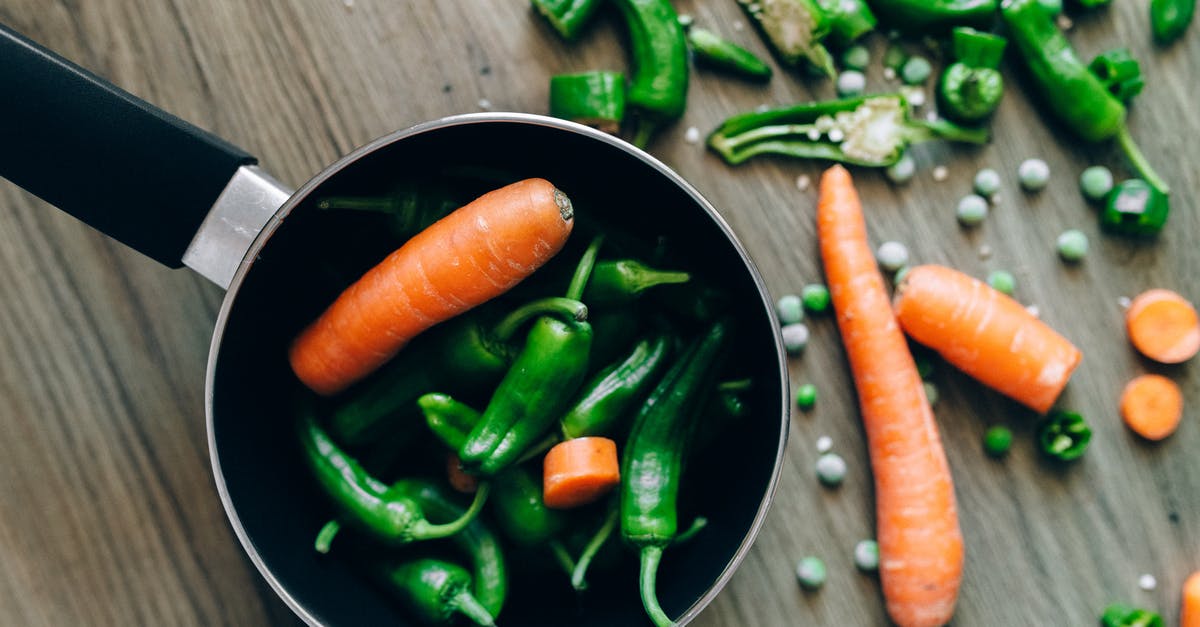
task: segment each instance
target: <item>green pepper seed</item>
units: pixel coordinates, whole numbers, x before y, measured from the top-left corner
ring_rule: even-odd
[[[1038,191],[1044,188],[1048,184],[1050,173],[1048,164],[1042,159],[1033,158],[1023,161],[1018,168],[1018,178],[1021,185],[1026,191]]]
[[[817,391],[816,386],[810,383],[800,385],[796,393],[796,402],[798,407],[803,410],[809,410],[813,408],[817,399]]]
[[[865,572],[872,572],[877,570],[879,565],[879,549],[876,540],[867,539],[857,542],[854,548],[854,561],[856,566],[861,570]]]
[[[1086,168],[1080,175],[1080,186],[1082,194],[1090,201],[1101,202],[1114,187],[1114,178],[1112,172],[1106,167],[1098,165]]]
[[[798,296],[793,294],[789,294],[781,297],[777,302],[777,313],[781,324],[785,325],[797,323],[803,321],[804,315],[803,300]]]
[[[914,178],[916,170],[916,166],[915,162],[907,152],[902,155],[898,161],[886,168],[885,174],[890,181],[897,184],[906,184]]]
[[[836,89],[839,95],[844,97],[861,95],[865,91],[866,85],[866,80],[865,76],[862,72],[855,70],[846,70],[838,75],[836,83]]]
[[[822,284],[816,283],[805,285],[801,291],[801,297],[804,308],[811,313],[822,313],[828,310],[831,300],[830,294],[826,286]]]
[[[902,243],[894,241],[887,241],[880,245],[876,252],[876,258],[881,268],[892,273],[896,271],[908,263],[909,257],[909,253],[907,248]]]
[[[970,194],[961,198],[956,207],[956,215],[959,222],[965,226],[975,226],[981,224],[986,218],[988,214],[988,202],[984,197],[977,194]]]
[[[926,397],[930,405],[932,406],[937,404],[940,398],[940,394],[936,385],[929,381],[925,381],[923,385]]]
[[[983,197],[988,198],[1000,191],[1001,185],[1001,180],[1000,175],[995,169],[985,168],[977,172],[973,180],[973,186],[976,193]]]
[[[821,559],[814,556],[809,556],[801,559],[798,564],[796,570],[797,579],[801,586],[811,590],[816,590],[823,586],[827,577],[827,573],[825,565]]]
[[[1005,426],[997,425],[990,428],[985,432],[983,440],[983,446],[986,453],[991,456],[996,457],[1001,457],[1008,453],[1011,447],[1013,439],[1013,432]]]
[[[1015,287],[1015,277],[1010,273],[1003,270],[997,270],[990,273],[987,277],[986,281],[988,285],[1000,292],[1010,296],[1014,293]]]
[[[821,483],[827,486],[832,487],[840,485],[843,481],[846,475],[847,467],[845,460],[840,456],[835,453],[825,453],[818,458],[816,465],[816,470],[817,476]]]
[[[784,347],[788,354],[795,356],[803,352],[808,343],[809,335],[809,329],[802,323],[792,323],[782,327],[781,331]]]
[[[916,85],[924,83],[930,76],[932,72],[932,66],[928,60],[923,57],[918,55],[914,55],[905,61],[899,72],[901,77],[904,82],[910,85]]]
[[[846,49],[843,53],[841,58],[843,66],[849,69],[857,70],[861,72],[868,67],[870,60],[870,54],[868,48],[862,45],[853,45]]]
[[[1088,239],[1086,235],[1080,231],[1075,229],[1070,229],[1060,234],[1056,241],[1058,253],[1064,261],[1075,262],[1082,260],[1086,255],[1088,251]]]

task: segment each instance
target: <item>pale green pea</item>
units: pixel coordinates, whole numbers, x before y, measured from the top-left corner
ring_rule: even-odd
[[[909,266],[906,265],[897,270],[893,276],[893,284],[898,285],[902,282],[904,278],[910,269]]]
[[[1088,251],[1088,239],[1086,235],[1080,231],[1075,229],[1070,229],[1060,234],[1056,241],[1058,253],[1063,260],[1070,262],[1076,262],[1082,260],[1086,255]]]
[[[846,70],[838,75],[836,83],[836,89],[838,94],[843,97],[855,96],[860,95],[865,91],[866,85],[866,80],[865,76],[862,72],[855,70]]]
[[[894,241],[888,241],[881,244],[876,251],[876,258],[880,267],[889,272],[895,272],[908,263],[909,259],[909,254],[908,250],[902,243]]]
[[[892,43],[886,50],[883,59],[883,63],[884,67],[899,72],[908,58],[907,53],[899,45]]]
[[[1001,185],[1001,181],[1000,174],[994,169],[986,168],[978,171],[973,180],[973,186],[976,193],[983,197],[988,198],[1000,191]]]
[[[796,402],[798,407],[804,410],[808,410],[813,408],[817,399],[817,391],[816,386],[810,383],[800,385],[796,393]]]
[[[801,291],[801,297],[804,308],[811,313],[822,313],[828,310],[831,299],[830,294],[825,285],[817,283],[805,285]]]
[[[933,382],[925,381],[923,385],[927,400],[931,406],[936,405],[940,397],[938,389]]]
[[[801,322],[804,317],[803,303],[800,297],[792,294],[788,294],[781,297],[777,302],[776,307],[778,316],[781,324],[786,325]]]
[[[1082,194],[1089,200],[1095,202],[1103,201],[1112,189],[1114,185],[1113,173],[1106,167],[1097,165],[1086,168],[1080,175],[1080,186]]]
[[[865,70],[868,66],[870,61],[870,54],[868,48],[862,45],[853,45],[846,49],[843,53],[841,58],[843,66],[850,69],[861,71]]]
[[[1050,172],[1048,164],[1042,159],[1033,158],[1023,161],[1018,168],[1018,178],[1021,185],[1026,191],[1038,191],[1046,187],[1049,180]]]
[[[845,477],[847,469],[846,461],[840,456],[835,453],[825,453],[818,458],[815,469],[819,480],[823,484],[827,486],[833,487],[841,484]]]
[[[960,199],[956,208],[956,215],[959,222],[965,226],[974,226],[978,225],[984,221],[988,214],[988,202],[984,197],[976,194],[970,194]]]
[[[814,556],[808,556],[801,559],[798,564],[796,570],[797,579],[800,585],[808,589],[813,590],[817,589],[823,586],[827,577],[827,573],[825,565],[821,559]]]
[[[806,325],[802,323],[793,323],[782,326],[781,333],[785,349],[789,354],[794,356],[802,353],[807,345],[809,338],[809,331]]]
[[[914,55],[906,60],[900,70],[900,76],[905,83],[912,85],[922,84],[929,78],[932,72],[932,67],[929,61],[923,57],[918,55]]]
[[[893,164],[886,168],[885,174],[890,181],[897,184],[903,184],[912,180],[915,175],[916,170],[916,166],[915,162],[909,154],[905,153]]]
[[[877,542],[875,540],[867,539],[858,542],[854,548],[854,562],[859,569],[866,572],[871,572],[877,570],[879,563],[879,551]]]
[[[987,277],[986,281],[988,285],[1000,292],[1010,296],[1012,295],[1015,289],[1015,277],[1010,273],[1003,270],[991,271]]]

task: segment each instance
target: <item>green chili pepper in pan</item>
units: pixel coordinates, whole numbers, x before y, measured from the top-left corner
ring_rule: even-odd
[[[728,333],[726,322],[717,322],[677,360],[638,412],[622,458],[621,481],[621,530],[623,538],[640,552],[641,570],[639,587],[647,614],[658,627],[674,624],[658,603],[656,591],[657,570],[664,549],[672,543],[678,532],[676,501],[684,455],[694,426],[693,414],[698,395],[709,386]]]
[[[1089,69],[1102,83],[1110,93],[1127,106],[1137,94],[1141,92],[1145,84],[1138,61],[1133,57],[1127,48],[1118,48],[1098,54],[1089,65]]]
[[[631,45],[633,72],[627,94],[627,103],[638,115],[638,123],[633,144],[644,147],[657,127],[682,117],[686,104],[688,77],[687,45],[684,32],[677,15],[669,0],[614,0],[626,24]]]
[[[331,196],[319,198],[315,206],[322,210],[340,210],[373,212],[389,216],[391,229],[395,236],[406,239],[419,232],[459,207],[463,204],[449,185],[440,181],[431,182],[423,181],[405,181],[399,184],[388,194],[377,196]]]
[[[495,625],[494,618],[471,593],[472,579],[470,573],[458,565],[442,560],[427,558],[401,562],[384,569],[381,575],[407,607],[422,621],[433,624],[449,623],[455,616],[461,614],[480,626],[491,627]]]
[[[491,326],[481,315],[472,313],[458,318],[420,338],[394,358],[378,372],[339,397],[329,419],[329,430],[337,441],[350,445],[358,445],[372,440],[390,419],[416,411],[415,399],[432,388],[461,393],[485,389],[497,382],[514,359],[514,351],[507,342],[517,329],[533,318],[550,314],[572,318],[585,315],[586,309],[580,302],[559,298],[546,298],[533,301],[516,309]]]
[[[1056,411],[1051,414],[1042,424],[1039,428],[1038,435],[1039,445],[1043,453],[1053,458],[1064,461],[1070,461],[1078,458],[1083,455],[1091,438],[1092,432],[1083,417],[1076,412]]]
[[[582,29],[590,20],[601,3],[601,0],[532,0],[532,5],[565,40],[574,40]]]
[[[1120,100],[1109,92],[1105,84],[1082,63],[1064,35],[1055,24],[1053,19],[1036,0],[1004,0],[1001,13],[1009,28],[1010,36],[1030,72],[1033,84],[1041,94],[1046,108],[1078,137],[1092,142],[1115,139],[1140,175],[1164,195],[1169,194],[1169,186],[1156,173],[1142,154],[1129,133],[1126,124],[1126,109]]]
[[[1155,40],[1162,45],[1171,43],[1181,37],[1192,20],[1196,9],[1196,0],[1150,0],[1150,13],[1152,30]]]
[[[1105,196],[1105,207],[1101,214],[1100,223],[1103,228],[1110,232],[1129,235],[1146,236],[1155,235],[1161,231],[1169,214],[1168,198],[1141,179],[1129,179],[1118,184]]]
[[[755,80],[766,81],[772,77],[772,71],[770,66],[746,49],[723,38],[711,31],[697,27],[691,27],[687,33],[687,41],[697,61]]]
[[[963,128],[943,119],[932,121],[911,118],[907,101],[898,95],[878,95],[802,104],[761,112],[750,112],[729,118],[710,134],[707,144],[728,163],[735,165],[757,155],[770,154],[799,158],[814,158],[867,166],[888,166],[898,161],[908,145],[936,139],[982,144],[987,141],[987,130]]]
[[[664,332],[641,340],[621,362],[613,364],[601,372],[591,381],[584,386],[577,401],[560,421],[562,431],[565,438],[570,439],[579,437],[603,435],[611,437],[612,431],[628,409],[648,391],[664,368],[670,353],[672,337]]]
[[[622,72],[610,71],[591,71],[551,76],[549,94],[549,112],[552,116],[584,124],[612,134],[618,133],[625,112],[626,98],[625,76]]]
[[[828,35],[828,42],[838,48],[843,48],[875,29],[878,21],[865,0],[817,0],[820,6],[827,16],[830,23],[830,31]]]
[[[928,34],[939,31],[943,32],[955,26],[968,26],[984,29],[992,25],[999,4],[998,0],[872,0],[871,5],[876,13],[887,25],[907,31]]]
[[[964,122],[978,122],[992,114],[998,106],[1003,95],[1004,81],[998,68],[1007,42],[1004,38],[965,27],[956,27],[952,32],[955,62],[945,68],[939,84],[938,93],[941,104],[939,111],[952,118]]]
[[[1113,604],[1106,607],[1101,617],[1101,622],[1104,627],[1164,627],[1164,622],[1160,615],[1150,611],[1121,604]]]
[[[686,272],[661,270],[653,268],[633,259],[600,261],[595,266],[591,277],[586,286],[582,300],[592,307],[600,308],[609,307],[623,307],[633,302],[645,291],[655,286],[684,283],[690,280],[690,274]]]
[[[772,49],[783,63],[795,66],[805,61],[828,77],[834,77],[836,73],[832,57],[821,42],[832,30],[830,18],[815,0],[737,0],[741,5]]]

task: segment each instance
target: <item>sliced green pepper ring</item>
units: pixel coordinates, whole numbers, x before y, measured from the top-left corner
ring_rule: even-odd
[[[1091,439],[1092,431],[1080,413],[1067,411],[1055,411],[1042,423],[1038,433],[1039,444],[1042,451],[1050,457],[1063,461],[1072,461],[1083,455]]]
[[[1128,179],[1115,186],[1109,193],[1105,201],[1105,206],[1100,218],[1101,225],[1105,230],[1116,233],[1145,236],[1154,235],[1161,231],[1169,215],[1169,198],[1142,179]]]

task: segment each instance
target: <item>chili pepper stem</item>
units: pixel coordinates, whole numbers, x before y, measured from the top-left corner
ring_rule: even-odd
[[[582,591],[587,588],[585,577],[591,562],[612,534],[618,523],[619,507],[612,507],[601,526],[589,541],[583,550],[572,572],[571,583],[575,590]]]
[[[642,117],[637,120],[634,136],[631,143],[638,148],[645,149],[656,128],[656,124],[652,121]]]
[[[397,203],[395,199],[389,196],[369,197],[345,196],[335,196],[321,199],[317,204],[317,209],[328,210],[332,209],[343,210],[354,210],[388,212],[396,211]]]
[[[413,540],[428,540],[451,536],[461,531],[472,521],[481,510],[487,499],[490,488],[490,482],[481,482],[477,489],[473,501],[466,511],[457,519],[448,523],[440,524],[433,524],[423,520],[414,523],[411,533]]]
[[[1140,176],[1163,195],[1169,195],[1169,186],[1156,172],[1145,157],[1129,132],[1126,124],[1121,124],[1116,135],[1117,142]]]
[[[583,321],[587,319],[587,307],[579,301],[561,297],[549,297],[530,302],[514,310],[499,321],[492,330],[495,338],[502,342],[508,342],[526,322],[543,315],[558,315],[565,319],[571,319],[577,321]]]
[[[642,547],[641,551],[640,580],[640,591],[644,607],[648,615],[657,627],[673,627],[675,623],[667,615],[658,602],[656,591],[656,584],[657,572],[662,555],[663,547],[650,545]]]
[[[676,545],[686,543],[692,539],[707,526],[708,522],[707,517],[698,516],[693,521],[689,528],[674,538],[671,545]]]
[[[989,140],[987,128],[983,127],[970,128],[958,125],[941,118],[933,120],[927,120],[915,119],[910,121],[907,137],[913,144],[937,138],[960,142],[979,144],[986,144]]]
[[[553,557],[568,575],[572,574],[576,567],[576,563],[573,559],[564,545],[559,540],[550,540],[548,544]]]
[[[331,543],[340,530],[341,526],[340,521],[333,519],[325,524],[318,533],[314,543],[314,547],[317,552],[323,554],[327,554],[331,547]]]
[[[454,596],[449,604],[460,613],[482,627],[495,627],[495,619],[470,592],[463,590]]]
[[[558,433],[551,432],[540,441],[535,444],[518,459],[514,464],[519,465],[536,457],[545,453],[562,439]]]
[[[583,254],[576,268],[566,293],[567,298],[575,300],[582,298],[585,288],[590,277],[598,255],[599,249],[604,239],[604,235],[598,235],[591,242]]]

